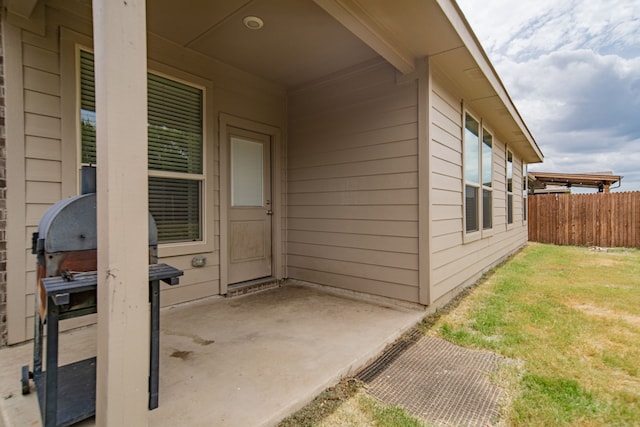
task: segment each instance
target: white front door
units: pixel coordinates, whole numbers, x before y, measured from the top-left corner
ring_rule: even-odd
[[[229,171],[228,206],[228,283],[231,284],[264,277],[272,276],[272,209],[271,186],[271,145],[270,136],[237,128],[230,127],[228,134]]]

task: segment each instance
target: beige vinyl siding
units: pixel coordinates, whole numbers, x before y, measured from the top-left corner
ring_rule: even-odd
[[[64,71],[76,68],[65,61],[74,61],[75,43],[91,49],[92,43],[90,37],[91,22],[90,9],[78,9],[71,12],[56,8],[57,3],[47,7],[46,37],[35,35],[26,30],[20,30],[23,85],[24,122],[23,139],[25,158],[14,158],[7,161],[23,162],[24,202],[9,206],[9,217],[25,218],[24,230],[18,243],[21,253],[12,253],[12,257],[21,257],[25,271],[11,276],[21,278],[11,283],[12,297],[8,304],[12,344],[31,338],[33,333],[34,292],[36,279],[35,256],[31,254],[31,234],[36,231],[41,216],[54,203],[61,199],[77,194],[78,140],[74,135],[78,111],[75,105],[75,78]],[[163,306],[220,294],[220,174],[218,130],[218,115],[225,113],[284,129],[286,117],[285,92],[281,87],[227,66],[215,60],[196,55],[149,33],[148,41],[149,67],[168,76],[189,82],[191,78],[208,82],[205,117],[207,132],[205,140],[206,190],[204,203],[208,204],[204,220],[208,243],[212,250],[188,251],[178,256],[166,256],[168,250],[160,248],[161,260],[185,271],[179,286],[171,287],[163,284],[161,302]],[[94,321],[94,315],[66,321],[61,325],[65,329]],[[191,261],[196,254],[207,257],[206,267],[192,268]],[[280,164],[287,165],[283,158]]]
[[[507,222],[506,211],[506,176],[505,172],[506,158],[506,145],[496,137],[494,137],[494,148],[493,152],[494,160],[493,167],[494,173],[493,175],[494,179],[493,183],[494,187],[493,195],[494,225],[494,229],[498,231],[502,231],[506,229]]]
[[[462,139],[462,100],[454,95],[440,78],[434,77],[432,81],[431,141],[432,163],[431,181],[432,185],[432,227],[431,252],[432,282],[431,287],[432,301],[444,300],[452,295],[461,286],[467,285],[478,279],[481,274],[526,244],[527,232],[526,227],[516,226],[507,228],[506,223],[505,184],[505,169],[506,147],[498,131],[492,128],[490,123],[483,124],[493,133],[493,227],[479,239],[469,242],[464,242]],[[514,181],[521,182],[519,174],[514,161]],[[514,211],[519,202],[514,196]],[[521,209],[516,214],[521,215]]]
[[[520,226],[524,219],[523,215],[522,190],[523,184],[522,180],[523,164],[521,157],[520,159],[514,152],[514,157],[513,172],[514,176],[513,183],[513,198],[514,218],[513,216],[515,226]]]
[[[36,231],[40,219],[49,206],[62,198],[61,113],[59,62],[58,43],[52,43],[46,38],[23,32],[22,48],[23,52],[23,91],[24,107],[25,181],[26,197],[25,215],[26,223],[24,252],[26,269],[24,289],[25,296],[23,306],[9,309],[22,308],[25,321],[24,325],[26,337],[32,337],[36,281],[35,258],[31,253],[31,233]]]
[[[327,80],[293,92],[289,97],[288,194],[288,271],[291,278],[414,302],[418,302],[418,243],[417,120],[417,86],[415,82],[397,86],[393,67],[381,62],[372,62],[358,70],[351,70]]]

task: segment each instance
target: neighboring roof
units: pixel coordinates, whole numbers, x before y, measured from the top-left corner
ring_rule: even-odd
[[[544,188],[536,188],[530,187],[530,192],[532,191],[534,195],[545,194],[571,194],[571,188],[563,186],[557,186],[551,185]]]
[[[559,185],[569,187],[575,187],[598,188],[601,186],[607,187],[619,181],[624,177],[615,175],[611,172],[601,172],[574,174],[546,172],[535,172],[529,171],[528,175],[530,179],[530,186],[535,189],[539,189],[546,188],[547,185]]]

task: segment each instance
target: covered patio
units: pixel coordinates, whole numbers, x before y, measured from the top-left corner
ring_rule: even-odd
[[[233,426],[272,426],[311,400],[323,389],[334,384],[341,377],[355,371],[422,318],[426,312],[418,307],[391,305],[384,301],[292,282],[281,287],[236,298],[215,298],[169,307],[161,312],[160,406],[149,413],[149,424],[153,426],[200,425]],[[20,366],[31,362],[33,346],[29,343],[0,350],[0,427],[34,426],[41,425],[36,393],[20,395]],[[61,363],[73,362],[96,354],[96,328],[92,326],[67,332],[61,336]],[[94,425],[92,418],[81,425]]]
[[[520,200],[507,193],[520,185],[525,163],[541,161],[541,153],[454,0],[243,0],[213,1],[7,0],[2,33],[6,88],[7,182],[7,342],[16,345],[33,338],[38,275],[31,245],[41,217],[52,204],[78,194],[81,165],[97,166],[97,317],[85,316],[83,326],[97,320],[97,326],[65,335],[64,351],[78,357],[87,350],[96,354],[97,425],[271,425],[349,371],[366,362],[424,314],[424,307],[436,308],[527,242]],[[158,227],[157,259],[184,272],[179,286],[162,287],[161,363],[160,409],[147,413],[149,349],[148,232],[149,212]],[[2,414],[32,417],[14,424],[28,424],[38,419],[35,397],[19,397],[8,388]],[[475,156],[487,144],[494,168],[488,183],[465,184],[466,162],[478,177],[482,162],[464,158],[466,141]],[[0,351],[6,387],[30,357],[30,345]],[[252,282],[288,284],[283,288],[240,299],[222,299]],[[316,283],[342,291],[342,298],[309,287],[291,283]],[[483,223],[480,196],[483,184],[492,198]],[[393,308],[373,302],[390,300],[411,308]],[[370,294],[371,302],[343,297]],[[485,228],[464,227],[466,217]],[[465,126],[477,132],[465,137]]]

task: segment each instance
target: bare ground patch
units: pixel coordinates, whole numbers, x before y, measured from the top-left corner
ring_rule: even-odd
[[[595,316],[612,320],[621,320],[636,326],[640,326],[640,316],[636,316],[625,313],[621,313],[604,307],[600,307],[596,305],[583,303],[569,303],[568,306],[591,316]]]

